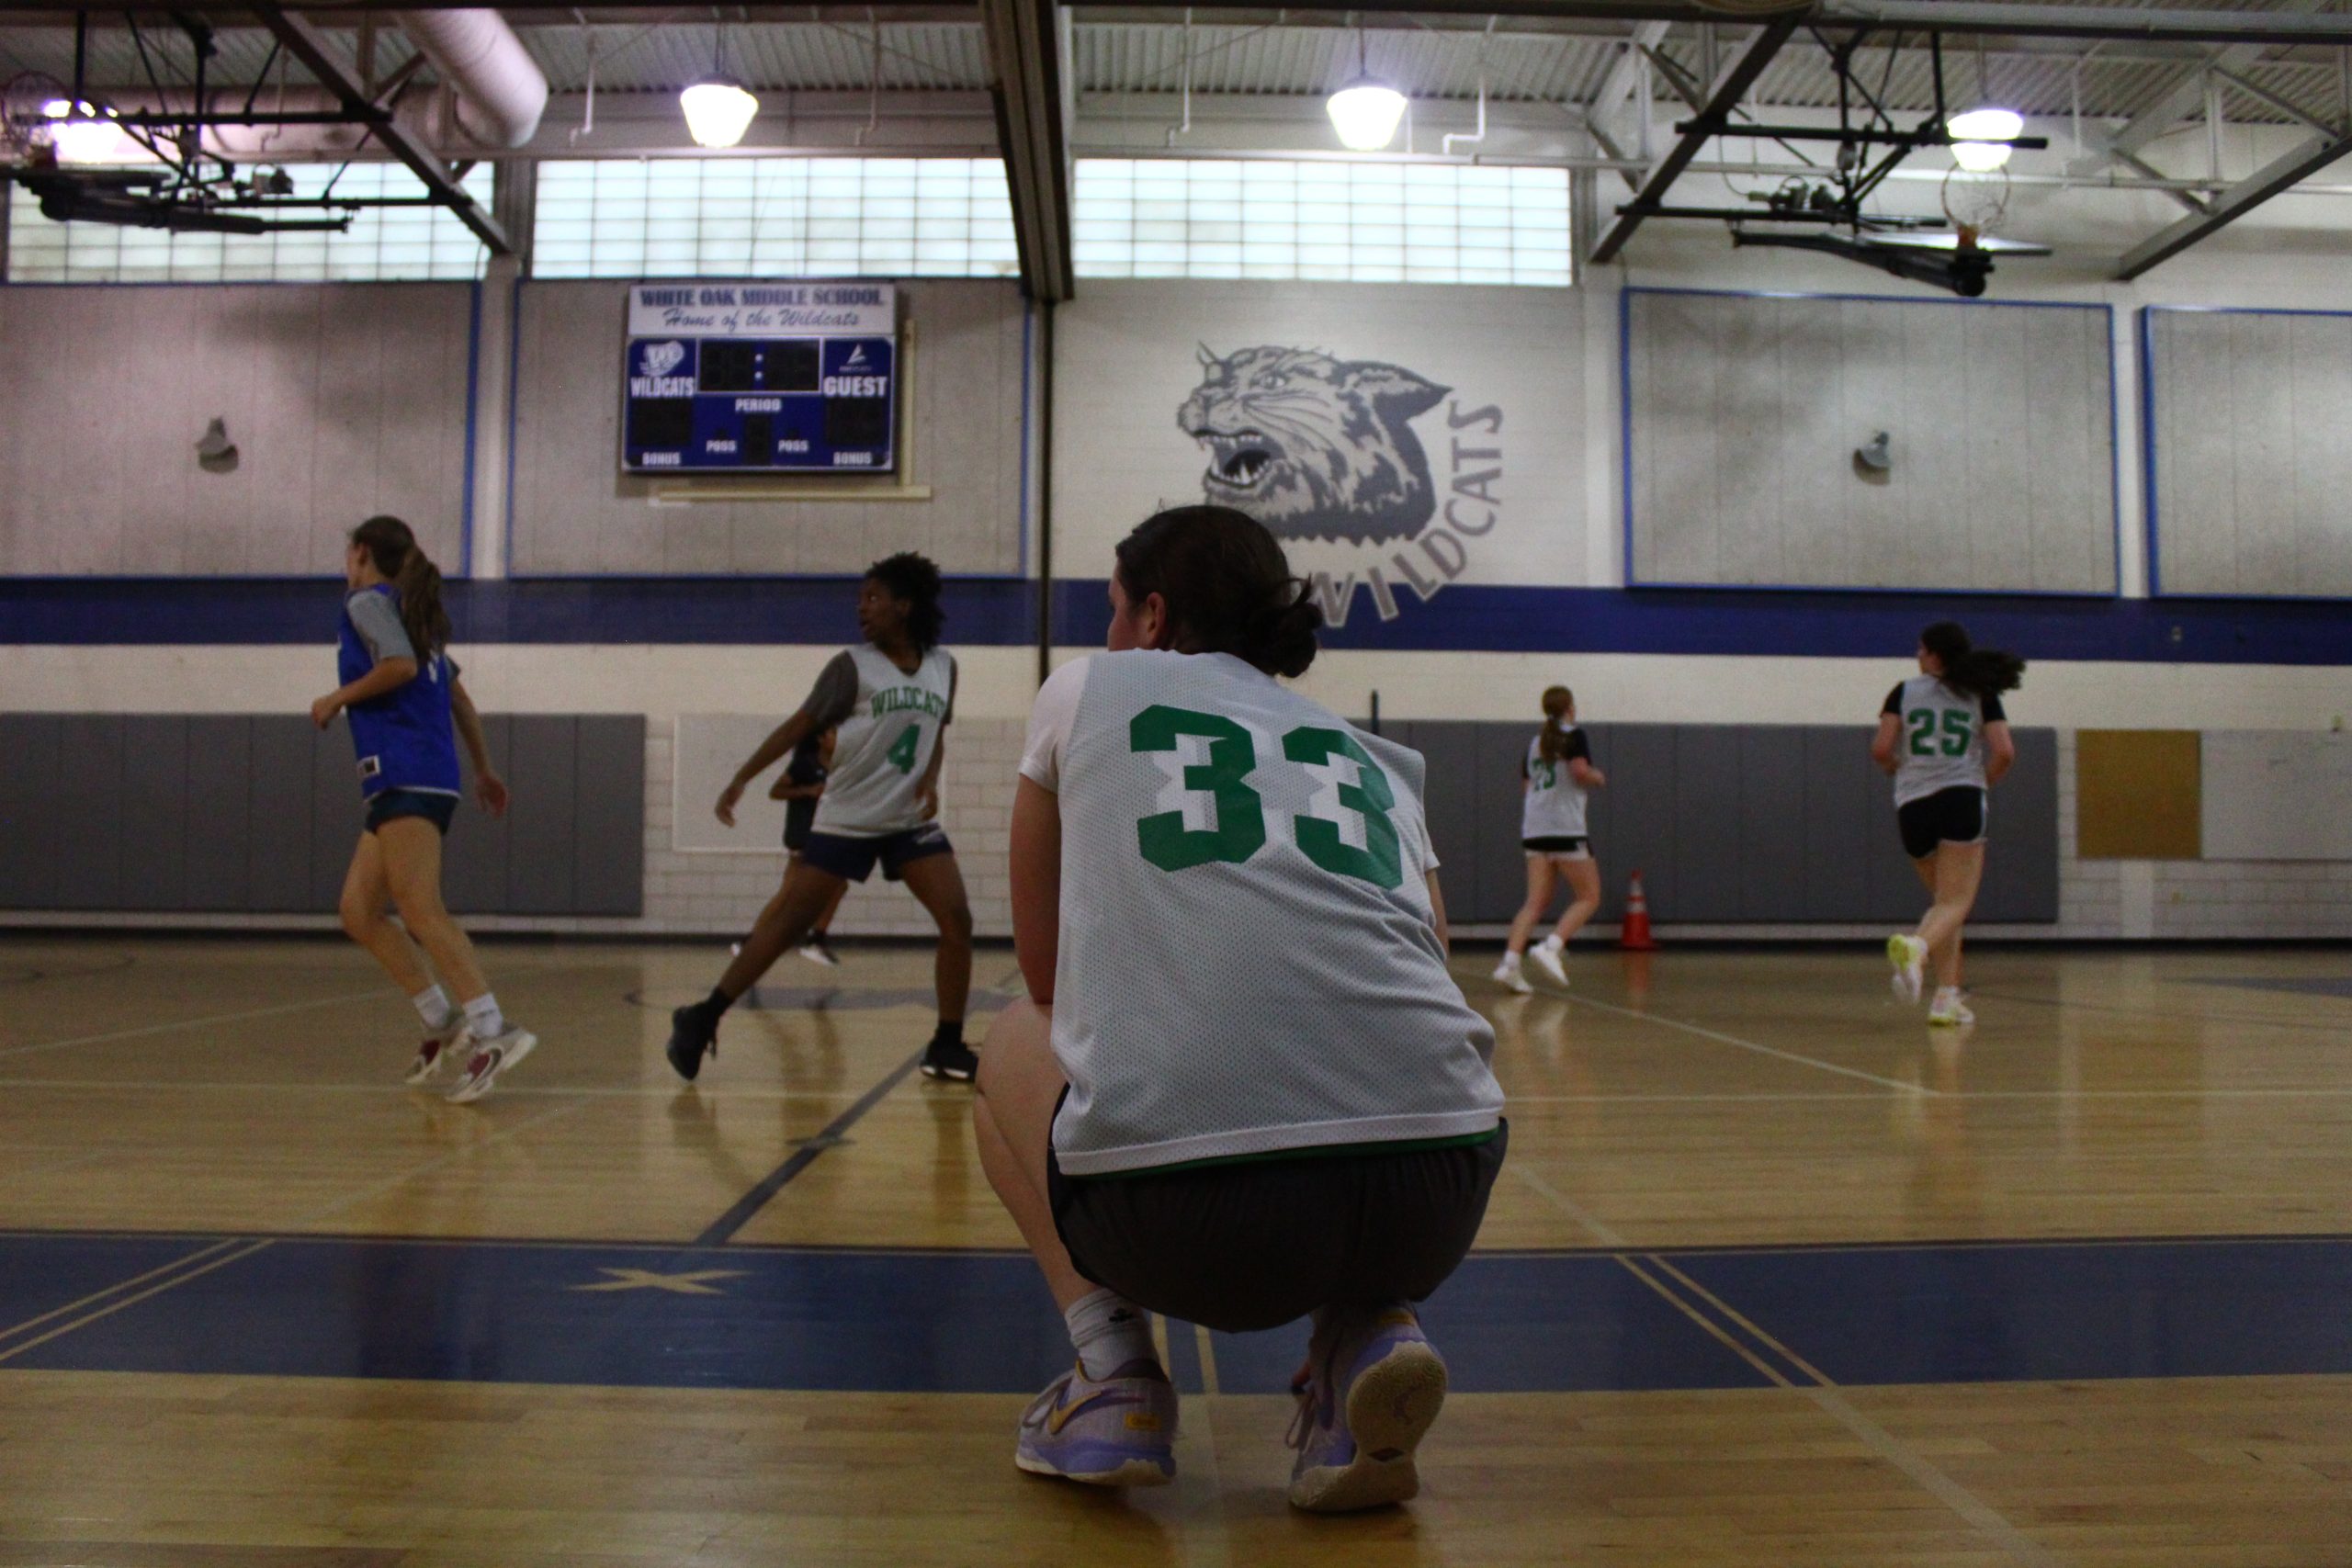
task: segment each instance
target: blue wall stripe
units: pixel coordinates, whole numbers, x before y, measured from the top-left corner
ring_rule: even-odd
[[[1547,588],[1454,584],[1383,624],[1361,593],[1345,626],[1326,628],[1325,646],[1339,649],[1904,658],[1923,624],[1948,616],[1965,622],[1978,640],[2039,660],[2202,663],[2352,664],[2352,619],[2338,604],[2284,600],[2120,599],[1782,591]],[[853,578],[591,579],[449,581],[447,594],[459,643],[842,645],[856,640]],[[332,642],[341,585],[321,579],[151,580],[0,579],[0,644],[284,645]],[[1035,637],[1035,583],[994,578],[948,580],[948,641],[962,646],[1027,647]],[[1109,620],[1102,581],[1054,583],[1056,641],[1064,646],[1100,646]]]

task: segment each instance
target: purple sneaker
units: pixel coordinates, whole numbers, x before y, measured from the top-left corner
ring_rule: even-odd
[[[1423,1335],[1414,1313],[1401,1306],[1373,1314],[1333,1314],[1312,1337],[1306,1381],[1294,1391],[1301,1400],[1289,1439],[1299,1451],[1289,1491],[1290,1504],[1304,1510],[1331,1513],[1349,1512],[1407,1501],[1419,1493],[1415,1450],[1439,1415],[1448,1384],[1445,1364]]]
[[[1124,1364],[1110,1379],[1099,1382],[1086,1378],[1082,1366],[1060,1376],[1033,1401],[1020,1421],[1015,1464],[1024,1472],[1103,1486],[1149,1486],[1166,1484],[1173,1479],[1177,1406],[1175,1391],[1156,1361],[1141,1358]]]

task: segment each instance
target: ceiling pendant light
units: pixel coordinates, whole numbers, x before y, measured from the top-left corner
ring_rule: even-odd
[[[2014,150],[2008,143],[2023,133],[2024,119],[2017,111],[1986,105],[1950,118],[1946,124],[1955,164],[1970,173],[1989,173],[2000,170],[2008,163]]]
[[[1326,109],[1342,143],[1352,151],[1375,152],[1387,147],[1408,106],[1405,95],[1370,74],[1365,65],[1363,33],[1359,29],[1359,73],[1350,84],[1329,96]]]
[[[759,99],[724,70],[724,20],[718,27],[713,73],[687,87],[680,94],[680,102],[692,140],[704,148],[718,150],[733,148],[741,142],[759,107]]]

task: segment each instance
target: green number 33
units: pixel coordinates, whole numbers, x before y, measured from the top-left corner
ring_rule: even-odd
[[[1137,823],[1138,848],[1147,862],[1170,873],[1209,863],[1244,863],[1264,846],[1268,836],[1262,797],[1246,782],[1259,763],[1252,732],[1228,717],[1157,704],[1136,716],[1130,725],[1130,750],[1137,753],[1177,751],[1181,736],[1207,740],[1205,760],[1182,767],[1177,776],[1182,789],[1209,795],[1215,808],[1212,825],[1189,828],[1182,808],[1143,817]],[[1396,803],[1389,779],[1360,744],[1341,730],[1306,725],[1290,731],[1282,740],[1284,758],[1312,769],[1334,768],[1335,780],[1317,794],[1317,804],[1328,797],[1361,820],[1363,846],[1348,843],[1341,820],[1310,812],[1293,818],[1294,840],[1311,863],[1327,871],[1393,889],[1402,883],[1402,844],[1389,814]],[[1340,759],[1354,764],[1354,783],[1335,782]]]

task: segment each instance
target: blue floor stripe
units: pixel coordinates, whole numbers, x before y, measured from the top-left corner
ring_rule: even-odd
[[[1016,1254],[285,1237],[100,1317],[89,1307],[44,1325],[70,1330],[38,1344],[0,1335],[0,1377],[16,1369],[387,1378],[694,1388],[1022,1393],[1066,1368],[1070,1354],[1058,1315],[1029,1260]],[[1837,1382],[1855,1384],[2352,1372],[2352,1236],[2132,1243],[2002,1243],[1662,1253],[1682,1271]],[[1475,1255],[1426,1310],[1425,1320],[1464,1393],[1754,1388],[1766,1377],[1608,1254]],[[0,1331],[199,1250],[218,1237],[0,1235]],[[1304,1348],[1304,1326],[1215,1339],[1220,1386],[1227,1393],[1281,1393]],[[1171,1370],[1188,1391],[1203,1386],[1191,1325],[1170,1324]]]

